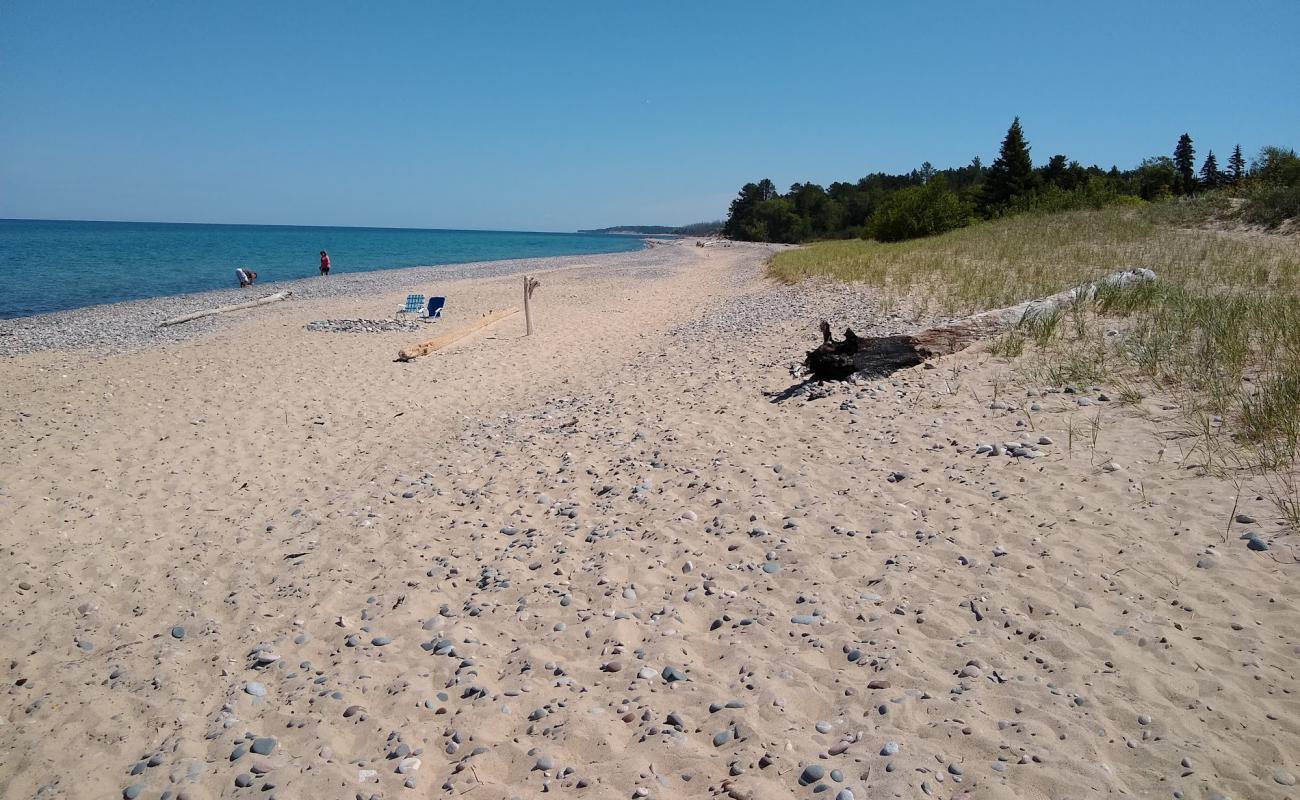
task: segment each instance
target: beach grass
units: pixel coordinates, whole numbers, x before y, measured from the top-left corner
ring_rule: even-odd
[[[1028,323],[989,344],[991,354],[1014,359],[1030,377],[1050,385],[1113,383],[1131,403],[1157,391],[1176,396],[1199,445],[1192,448],[1205,466],[1228,473],[1261,475],[1274,489],[1274,503],[1291,524],[1300,526],[1300,346],[1300,241],[1294,236],[1185,227],[1204,217],[1205,209],[1182,203],[1011,217],[929,238],[894,244],[860,240],[824,242],[777,254],[769,265],[769,276],[788,283],[815,277],[878,286],[887,304],[904,300],[924,312],[959,316],[1051,294],[1123,269],[1146,266],[1157,273],[1158,281],[1100,290],[1092,304]]]

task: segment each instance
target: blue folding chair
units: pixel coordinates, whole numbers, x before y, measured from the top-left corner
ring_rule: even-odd
[[[441,318],[441,313],[444,306],[446,298],[438,296],[428,298],[426,318],[430,319]]]
[[[425,299],[424,295],[418,294],[410,294],[406,299],[405,306],[398,313],[414,313],[418,314],[424,310]]]

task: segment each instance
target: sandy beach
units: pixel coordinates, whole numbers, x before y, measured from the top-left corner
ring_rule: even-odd
[[[1112,388],[1035,386],[981,347],[885,378],[808,391],[793,372],[824,318],[864,334],[908,331],[927,322],[881,306],[861,287],[772,285],[761,274],[773,246],[696,247],[689,239],[631,253],[306,280],[290,301],[156,332],[158,319],[275,290],[270,286],[0,324],[0,672],[0,796],[7,798],[533,798],[880,798],[1300,798],[1300,630],[1295,553],[1261,487],[1208,476],[1178,434],[1185,422],[1170,397],[1121,405]],[[398,349],[519,301],[522,271],[539,275],[533,337],[520,314],[425,358],[397,364]],[[332,333],[306,330],[313,320],[393,318],[408,290],[448,296],[446,318],[414,332]],[[1257,552],[1241,536],[1251,530],[1271,547]]]

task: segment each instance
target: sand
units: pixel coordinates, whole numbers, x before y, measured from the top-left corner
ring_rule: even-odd
[[[594,797],[870,798],[1295,797],[1300,764],[1300,633],[1293,543],[1257,484],[1208,476],[1178,434],[1183,418],[1169,397],[1121,405],[1101,387],[1046,393],[1006,362],[978,349],[885,378],[804,394],[791,368],[816,341],[821,314],[861,332],[906,330],[923,322],[877,308],[865,289],[771,286],[760,277],[766,247],[698,248],[687,241],[645,252],[574,260],[540,274],[535,335],[525,339],[520,315],[411,364],[392,360],[413,334],[308,332],[312,320],[392,317],[407,289],[301,299],[222,317],[185,338],[118,353],[52,350],[0,359],[0,674],[0,795],[7,797]],[[438,333],[519,299],[517,275],[440,283],[450,302]],[[979,444],[1028,443],[1033,459],[977,452]],[[1245,532],[1255,530],[1270,550],[1250,550]]]

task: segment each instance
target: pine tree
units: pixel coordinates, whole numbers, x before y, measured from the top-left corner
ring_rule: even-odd
[[[1208,151],[1200,172],[1200,176],[1201,184],[1208,189],[1214,189],[1221,185],[1223,181],[1223,176],[1218,167],[1216,158],[1212,151]]]
[[[1029,146],[1024,137],[1019,118],[1015,117],[1001,145],[999,156],[986,172],[982,200],[982,206],[987,214],[1006,207],[1019,198],[1027,197],[1034,188],[1034,175]]]
[[[1177,190],[1180,194],[1191,195],[1195,189],[1195,174],[1193,141],[1188,133],[1183,133],[1174,151],[1174,163],[1179,176],[1179,182]]]
[[[1246,163],[1241,148],[1240,144],[1237,144],[1229,160],[1228,180],[1234,185],[1239,184],[1245,175],[1245,169]]]

